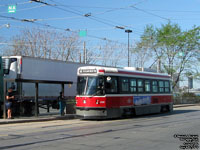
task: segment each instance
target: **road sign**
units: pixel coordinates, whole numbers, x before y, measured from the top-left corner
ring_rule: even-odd
[[[16,5],[9,5],[8,8],[8,13],[16,13]]]
[[[80,30],[79,33],[80,38],[81,37],[85,37],[87,35],[87,31],[85,30]]]

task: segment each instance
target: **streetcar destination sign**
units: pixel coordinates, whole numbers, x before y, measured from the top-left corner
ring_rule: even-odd
[[[80,74],[85,73],[97,73],[97,70],[95,69],[83,69],[79,70],[79,72]]]

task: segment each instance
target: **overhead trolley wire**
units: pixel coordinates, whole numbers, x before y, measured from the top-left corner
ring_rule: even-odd
[[[134,28],[126,25],[124,25],[120,23],[115,22],[110,20],[97,17],[92,15],[92,13],[88,13],[84,15],[83,14],[83,13],[78,10],[70,8],[70,9],[72,9],[74,13],[75,10],[76,15],[78,11],[78,15],[82,16],[82,17],[84,16],[90,19],[104,24],[112,27],[122,26],[124,28],[117,28],[119,29],[130,28],[134,30]],[[116,10],[125,9],[129,7],[130,7],[129,5],[128,7],[118,8],[111,9],[101,13],[95,14],[96,15],[102,14],[108,12],[114,11]],[[58,8],[58,6],[67,7],[67,9],[69,9],[69,7],[66,5],[64,5],[58,2],[53,1],[55,0],[51,0],[49,1],[59,4],[54,6]],[[140,3],[135,3],[137,4],[131,5],[132,6],[134,6],[139,4]],[[66,10],[67,12],[68,10],[64,9],[64,11]],[[145,1],[147,0],[144,0],[141,2]]]
[[[134,6],[131,6],[132,8],[145,13],[153,16],[158,17],[165,20],[170,21],[170,19],[163,17],[153,13],[147,11],[143,9],[138,8]]]
[[[58,5],[54,5],[48,4],[49,6],[62,10],[66,12],[69,12],[80,16],[85,17],[91,20],[93,20],[100,23],[113,27],[116,27],[116,24],[120,24],[109,20],[104,19],[92,16],[92,15],[91,13],[87,13],[83,15],[83,13],[77,10],[73,9],[70,8],[69,10],[68,6],[66,10],[66,8],[65,9],[58,6],[61,6],[66,7],[67,6],[65,5],[64,5],[60,3],[56,2],[52,0],[49,1],[60,4]],[[40,4],[40,2],[36,0],[32,0],[35,2],[39,2]],[[125,25],[122,26],[126,27]]]
[[[30,1],[26,2],[28,1],[24,2],[14,3],[16,5],[22,5],[27,4],[32,2]],[[0,7],[6,7],[10,5],[8,4],[3,4],[5,5],[0,5]],[[10,3],[11,3],[11,1],[7,1]]]
[[[68,5],[65,5],[60,3],[53,0],[48,0],[50,1],[54,3],[54,4],[49,3],[41,1],[42,0],[31,0],[31,1],[39,3],[45,4],[49,6],[66,12],[71,13],[72,13],[81,17],[85,17],[91,20],[94,20],[95,21],[106,25],[117,29],[125,30],[125,28],[128,28],[133,30],[133,32],[141,32],[139,33],[143,32],[136,29],[131,26],[129,26],[119,23],[106,19],[100,18],[95,16],[94,17],[92,13],[88,13],[84,14],[80,11],[75,9],[69,8]],[[123,9],[132,8],[141,3],[147,0],[142,0],[144,1],[141,1],[135,4],[131,5],[127,7],[120,8],[118,9]],[[114,11],[112,8],[110,11]],[[64,7],[66,8],[61,8]],[[39,19],[38,21],[40,21]]]
[[[61,28],[46,24],[44,24],[36,22],[38,20],[36,19],[21,19],[13,17],[11,17],[0,15],[1,18],[4,18],[13,20],[17,21],[24,22],[32,23],[37,25],[51,28],[60,30],[73,33],[77,34],[80,32],[76,31],[73,31],[69,29],[67,29]],[[87,34],[88,37],[95,38],[101,40],[112,42],[119,43],[119,41],[109,40],[111,39],[105,38],[104,38],[92,35]],[[121,44],[125,44],[126,45],[125,43],[121,43]]]
[[[110,26],[115,27],[115,25],[111,23],[103,21],[98,18],[93,17],[91,13],[87,13],[83,15],[84,14],[80,13],[80,11],[69,10],[69,8],[67,9],[62,8],[56,5],[48,5],[50,6],[57,9],[62,10],[66,12],[69,12],[80,16],[85,17],[91,20],[93,20],[100,23]]]
[[[102,23],[106,25],[120,29],[125,30],[125,28],[128,28],[133,30],[133,32],[140,32],[140,33],[143,31],[140,31],[129,25],[126,25],[119,23],[106,19],[100,18],[93,15],[91,14],[93,13],[89,13],[84,15],[87,15],[84,17],[90,18],[88,19],[94,20],[98,22]],[[130,5],[126,7],[117,8],[113,8],[102,13],[106,13],[107,11],[112,12],[110,11],[121,10],[126,10],[127,8],[131,8],[131,9],[136,6],[148,0],[143,0],[139,1],[139,2],[132,5]],[[65,5],[55,1],[56,0],[48,0],[54,3],[57,3],[53,6],[57,7],[59,6],[66,7],[68,9],[69,9],[69,7],[68,5]],[[71,9],[72,9],[74,13],[75,10],[76,15],[78,11],[78,15],[79,15],[83,17],[84,16],[82,12],[78,10],[74,9],[70,8]],[[101,13],[96,13],[98,14],[94,14],[96,15],[103,14]],[[165,18],[161,18],[166,20],[170,20],[166,18]],[[66,11],[70,12],[68,10]],[[65,8],[64,10],[66,10]],[[160,15],[159,17],[161,17]]]
[[[142,3],[145,1],[146,1],[148,0],[144,0],[142,1],[141,1],[135,4],[125,7],[114,8],[102,7],[96,7],[98,8],[102,8],[109,9],[111,10],[107,10],[103,12],[101,12],[97,14],[94,15],[104,14],[105,13],[114,11],[119,10],[127,10],[128,8],[132,8],[133,10],[133,8],[139,11],[141,11],[147,14],[160,18],[164,20],[170,21],[171,20],[177,20],[175,19],[171,19],[170,17],[170,19],[156,14],[148,11],[163,11],[161,10],[150,10],[142,9],[135,6]],[[106,23],[108,26],[108,22],[112,22],[110,23],[109,23],[111,27],[112,23],[118,24],[120,23],[113,22],[113,21],[101,18],[99,18],[95,16],[95,20],[96,19],[95,21],[100,21],[99,22],[101,21],[101,23]],[[60,3],[53,0],[48,0],[55,3],[57,3],[60,5],[56,5],[54,6],[58,6],[67,7],[69,9],[69,7],[75,7],[76,6],[65,5]],[[174,11],[177,12],[188,12],[199,13],[200,11]],[[122,25],[122,26],[130,28],[134,30],[136,30],[133,27],[129,26]],[[94,17],[91,13],[90,18],[91,20],[92,16],[94,19]],[[88,8],[92,8],[94,7],[90,7]],[[73,9],[76,11],[79,11],[77,10]],[[81,12],[81,16],[83,16],[82,14]],[[165,11],[167,10],[162,10]],[[96,8],[95,6],[94,8]],[[71,9],[73,8],[70,8]],[[105,21],[102,21],[103,20]]]

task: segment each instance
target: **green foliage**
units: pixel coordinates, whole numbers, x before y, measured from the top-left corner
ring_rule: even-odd
[[[197,97],[194,93],[190,93],[186,92],[182,94],[182,97]]]
[[[160,69],[172,76],[176,73],[177,77],[174,81],[173,87],[175,87],[180,78],[180,76],[185,70],[185,68],[190,69],[194,66],[195,66],[197,61],[200,60],[200,54],[197,50],[199,49],[200,45],[200,27],[195,27],[195,26],[190,30],[186,31],[182,31],[179,25],[177,24],[173,24],[170,22],[166,23],[168,24],[164,24],[159,28],[155,28],[155,27],[151,25],[147,25],[141,38],[140,42],[138,42],[137,47],[136,46],[137,51],[144,49],[144,48],[148,50],[148,53],[152,53],[153,57],[154,56],[152,61],[156,61],[159,59],[161,60],[162,68]]]

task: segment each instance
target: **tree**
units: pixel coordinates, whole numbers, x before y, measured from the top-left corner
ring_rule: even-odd
[[[0,42],[1,40],[0,45],[0,55],[3,55],[4,51],[3,50],[5,49],[6,43],[3,37],[0,36]]]
[[[126,58],[124,54],[125,54],[124,52],[125,48],[124,45],[110,41],[106,41],[106,43],[101,45],[100,50],[100,54],[98,54],[102,57],[99,58],[102,65],[107,66],[111,66],[116,67],[122,64],[125,57]]]
[[[78,35],[74,34],[69,34],[58,32],[54,30],[46,29],[32,28],[34,29],[26,29],[21,31],[19,35],[14,36],[11,40],[11,45],[10,43],[8,49],[6,52],[7,55],[19,55],[35,57],[53,59],[68,61],[78,62],[79,60],[79,53],[77,53],[81,50],[78,48],[80,44],[80,41]]]
[[[174,88],[180,79],[181,74],[183,73],[186,68],[187,70],[193,66],[196,61],[200,58],[199,52],[198,52],[200,44],[200,27],[194,27],[190,30],[186,31],[182,31],[180,27],[176,24],[171,24],[170,22],[167,24],[163,25],[159,28],[156,28],[151,25],[152,26],[146,26],[146,27],[140,41],[137,45],[136,49],[146,50],[145,53],[150,56],[154,56],[153,60],[161,60],[162,68],[163,71],[167,73],[173,77],[174,73],[177,76],[174,82],[173,87]]]

